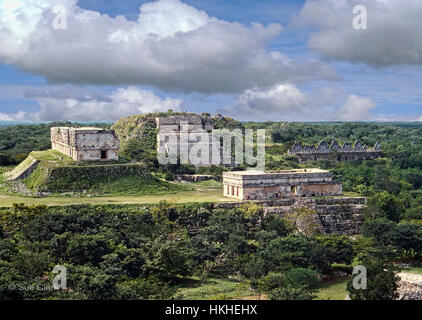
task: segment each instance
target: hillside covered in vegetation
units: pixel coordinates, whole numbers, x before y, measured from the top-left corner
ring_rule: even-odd
[[[197,115],[193,113],[168,111],[168,112],[142,114],[120,119],[112,126],[120,140],[120,147],[119,156],[129,160],[141,161],[149,167],[159,168],[158,167],[156,148],[157,138],[156,117],[165,117],[173,115]],[[231,118],[220,116],[211,117],[209,113],[204,113],[201,115],[204,119],[208,118],[212,120],[216,129],[223,128],[233,129],[234,128],[243,128],[241,123]]]
[[[12,190],[16,190],[16,184],[21,188],[20,192],[35,195],[41,195],[63,193],[71,193],[76,195],[93,196],[116,195],[131,195],[168,193],[188,189],[186,187],[169,183],[158,178],[149,171],[144,165],[137,163],[106,163],[100,162],[78,163],[71,158],[55,150],[51,150],[44,151],[32,151],[22,163],[11,171],[6,173],[4,177],[5,178],[17,171],[24,169],[31,161],[38,161],[38,165],[34,171],[28,176],[18,182],[2,182]],[[27,188],[27,190],[22,190],[22,185]]]

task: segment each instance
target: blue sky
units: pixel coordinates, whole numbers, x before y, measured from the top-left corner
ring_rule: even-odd
[[[181,3],[177,0],[162,0],[154,4],[150,12],[158,19],[151,22],[151,32],[162,32],[160,22],[166,24],[168,3],[178,10],[178,20],[159,40],[143,35],[147,40],[138,43],[124,42],[122,49],[127,47],[129,59],[127,63],[114,55],[112,47],[98,47],[98,59],[103,65],[96,66],[96,59],[83,61],[85,55],[91,59],[94,48],[81,47],[77,44],[86,40],[72,30],[81,12],[93,11],[110,17],[94,18],[86,30],[98,24],[98,33],[92,32],[92,42],[96,43],[96,34],[121,30],[126,31],[137,23],[140,5],[148,5],[152,1],[122,0],[117,1],[95,0],[80,0],[76,5],[70,0],[64,0],[69,7],[67,29],[63,31],[63,39],[57,40],[57,30],[47,31],[41,22],[34,29],[37,33],[16,43],[29,52],[16,59],[16,53],[0,52],[0,120],[40,121],[55,120],[111,120],[134,113],[158,111],[168,107],[197,112],[221,112],[242,120],[273,120],[302,121],[339,120],[422,121],[421,62],[416,58],[422,49],[417,42],[407,48],[405,41],[398,53],[392,52],[389,60],[389,41],[383,40],[383,25],[371,25],[371,12],[378,23],[384,16],[368,4],[368,32],[357,38],[343,21],[354,18],[349,7],[336,8],[333,0],[317,0],[312,8],[305,1],[247,0],[186,0]],[[156,40],[153,47],[141,48],[140,57],[163,53],[163,58],[153,56],[150,64],[145,63],[131,76],[114,71],[122,67],[130,71],[130,62],[137,49]],[[46,47],[57,41],[57,46],[64,46],[69,54],[61,61],[57,55],[43,61],[46,54],[42,48],[44,41]],[[219,48],[220,57],[211,57],[200,51],[204,57],[195,62],[195,51],[221,41],[228,46]],[[260,67],[255,79],[252,71],[244,72],[241,65],[224,73],[224,66],[236,63],[236,51],[240,61],[245,60],[245,70]],[[384,19],[393,17],[392,27],[394,32],[394,19],[403,26],[400,14],[393,6]],[[192,47],[183,51],[175,40],[169,48],[169,39],[178,37]],[[329,32],[334,33],[333,48],[325,49],[323,41]],[[371,46],[374,39],[381,42],[376,46],[387,54],[386,59]],[[35,21],[37,15],[23,6],[21,10]],[[9,45],[8,35],[3,37],[0,30],[0,46]],[[336,42],[352,45],[349,55],[342,46],[336,46]],[[344,15],[338,27],[329,20]],[[266,31],[252,27],[253,23],[260,23]],[[320,16],[311,16],[314,11],[325,9]],[[123,15],[127,21],[120,21],[118,15]],[[14,24],[6,24],[15,33]],[[98,115],[100,111],[107,115],[103,119]],[[81,53],[80,61],[73,57]],[[146,24],[139,24],[136,28],[143,28]],[[266,79],[266,72],[274,78]],[[0,25],[11,20],[0,20]],[[171,28],[181,28],[173,33]],[[246,52],[250,42],[251,52]],[[413,10],[422,10],[422,5]],[[155,52],[155,47],[164,49]],[[34,35],[41,37],[34,41]],[[368,55],[361,55],[367,49]],[[270,26],[278,24],[273,30]]]

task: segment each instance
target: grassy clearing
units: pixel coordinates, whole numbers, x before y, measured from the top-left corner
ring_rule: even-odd
[[[0,183],[2,183],[6,180],[5,179],[4,173],[5,173],[12,170],[12,169],[16,167],[14,166],[0,166]]]
[[[88,167],[82,167],[78,168],[70,167],[55,173],[54,178],[48,177],[46,180],[42,172],[36,170],[29,178],[24,180],[27,186],[34,190],[47,191],[51,192],[56,195],[65,192],[72,192],[77,194],[95,196],[122,196],[159,195],[193,190],[192,186],[179,184],[171,184],[165,181],[158,179],[153,175],[146,175],[135,168],[132,173],[129,167],[125,165],[119,168],[115,166],[101,168],[97,166],[92,168]],[[41,179],[36,176],[41,172]]]
[[[43,161],[50,166],[58,166],[75,164],[76,162],[70,157],[66,155],[55,150],[49,149],[51,150],[41,151],[34,151],[30,153],[30,156],[37,160]]]
[[[244,279],[237,278],[227,279],[221,279],[211,278],[201,285],[200,281],[196,278],[192,278],[182,284],[178,292],[178,297],[182,300],[218,300],[223,299],[246,300],[255,300],[259,299],[264,300],[268,299],[266,295],[260,296],[250,289]],[[318,293],[317,300],[344,300],[348,294],[346,287],[348,279],[347,276],[323,283],[322,288]]]
[[[415,274],[422,274],[422,266],[413,266],[406,268],[401,271],[403,272]]]
[[[199,190],[177,192],[171,194],[167,193],[151,195],[129,196],[119,196],[85,197],[67,196],[51,196],[40,198],[27,197],[7,194],[3,193],[0,189],[0,207],[11,207],[15,203],[24,203],[27,205],[33,205],[42,204],[50,206],[57,205],[86,204],[131,204],[154,203],[159,203],[162,199],[172,203],[207,202],[229,202],[233,200],[223,197],[222,189],[205,189],[201,191]]]
[[[35,198],[11,193],[5,186],[0,186],[0,207],[10,207],[15,203],[24,203],[27,205],[33,205],[42,204],[50,206],[58,205],[62,206],[74,204],[129,204],[158,203],[162,200],[175,203],[204,202],[229,202],[233,200],[223,197],[221,183],[212,180],[199,182],[190,184],[168,183],[159,183],[147,185],[142,180],[131,177],[126,177],[103,183],[99,182],[97,185],[98,190],[112,191],[112,194],[74,194],[62,195],[58,193],[45,197]],[[0,173],[8,171],[14,168],[14,166],[8,166],[4,167],[0,167]],[[138,194],[132,194],[135,186]]]
[[[346,297],[348,293],[346,289],[348,278],[346,277],[342,277],[344,278],[333,279],[335,280],[324,282],[322,285],[322,289],[318,292],[317,299],[318,300],[344,300]]]
[[[221,182],[218,182],[214,180],[205,180],[207,181],[202,181],[195,183],[195,187],[196,185],[197,189],[201,189],[205,188],[208,189],[222,189],[223,186]]]
[[[201,285],[200,281],[196,278],[192,278],[182,285],[178,292],[178,297],[182,300],[218,300],[237,299],[241,299],[244,297],[249,297],[254,296],[254,293],[243,280],[237,278],[229,279],[221,279],[211,278]]]

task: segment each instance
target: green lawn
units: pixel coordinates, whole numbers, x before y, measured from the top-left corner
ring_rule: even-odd
[[[238,278],[228,279],[221,279],[211,278],[201,285],[197,278],[192,278],[182,284],[177,294],[177,298],[183,300],[202,300],[227,299],[244,300],[269,299],[264,295],[260,297],[250,289],[244,280]],[[317,300],[344,300],[348,293],[346,289],[346,286],[348,278],[341,278],[326,282],[322,285],[322,289],[318,292]]]
[[[12,165],[10,166],[0,166],[0,174],[1,174],[7,171],[11,170],[16,166]]]
[[[48,163],[52,166],[59,165],[66,165],[73,164],[77,163],[70,157],[56,150],[48,149],[50,150],[42,151],[32,151],[29,155],[35,159],[42,161],[46,161]]]
[[[15,203],[24,203],[28,205],[32,205],[43,204],[51,206],[56,205],[83,204],[121,204],[154,203],[159,203],[162,199],[172,203],[197,202],[227,202],[234,201],[227,198],[223,198],[222,189],[207,188],[202,185],[197,186],[193,184],[194,190],[190,191],[184,191],[173,193],[166,193],[151,195],[129,196],[115,196],[93,197],[60,196],[52,196],[37,198],[6,194],[0,190],[0,207],[11,207]]]
[[[317,298],[317,300],[344,300],[346,297],[348,293],[346,289],[348,279],[347,277],[345,278],[336,279],[334,280],[323,283],[322,288],[319,292]]]
[[[0,207],[10,207],[15,203],[24,203],[28,205],[35,205],[42,204],[51,206],[56,205],[85,204],[126,204],[149,203],[158,203],[162,200],[175,203],[194,202],[229,202],[234,200],[223,197],[222,184],[213,180],[199,182],[190,184],[166,183],[167,187],[151,185],[143,194],[142,190],[139,195],[128,192],[131,186],[135,184],[133,181],[125,181],[131,179],[121,179],[117,182],[113,182],[104,187],[114,189],[114,194],[100,196],[91,194],[90,196],[84,195],[77,196],[73,195],[64,196],[59,194],[51,194],[50,196],[38,198],[25,196],[13,193],[6,187],[1,185],[3,181],[2,173],[11,170],[15,166],[4,166],[0,168]],[[37,158],[43,157],[43,160],[52,159],[57,156],[54,151],[50,150],[45,152],[33,152]]]
[[[210,278],[202,285],[197,278],[192,278],[182,285],[177,294],[177,298],[183,300],[217,300],[240,299],[247,297],[254,297],[254,292],[248,288],[248,285],[240,279],[235,278],[231,279],[220,279]]]
[[[205,180],[207,181],[203,181],[195,183],[195,186],[199,189],[221,189],[222,191],[223,185],[223,184],[214,180]]]
[[[422,274],[422,266],[411,266],[413,267],[409,267],[402,270],[402,272],[417,274]]]

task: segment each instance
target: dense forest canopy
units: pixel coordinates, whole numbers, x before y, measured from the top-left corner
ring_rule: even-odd
[[[297,232],[295,225],[276,215],[262,215],[262,208],[252,203],[233,209],[217,209],[206,203],[175,205],[162,202],[158,205],[79,205],[63,207],[52,207],[15,205],[13,209],[0,209],[0,299],[152,299],[185,298],[179,288],[202,285],[210,278],[236,278],[239,285],[244,283],[256,294],[265,294],[272,299],[314,299],[321,285],[321,278],[338,274],[351,274],[352,265],[366,263],[371,269],[372,275],[379,275],[384,281],[375,283],[364,293],[368,296],[362,297],[360,292],[349,290],[356,299],[372,298],[379,299],[388,299],[396,297],[397,282],[390,259],[419,259],[422,253],[422,225],[405,222],[399,223],[383,218],[369,219],[364,223],[363,236],[356,239],[343,236],[312,234],[305,236]],[[68,269],[68,290],[14,290],[9,287],[10,283],[17,283],[28,288],[51,283],[53,267],[58,264],[63,265]]]

